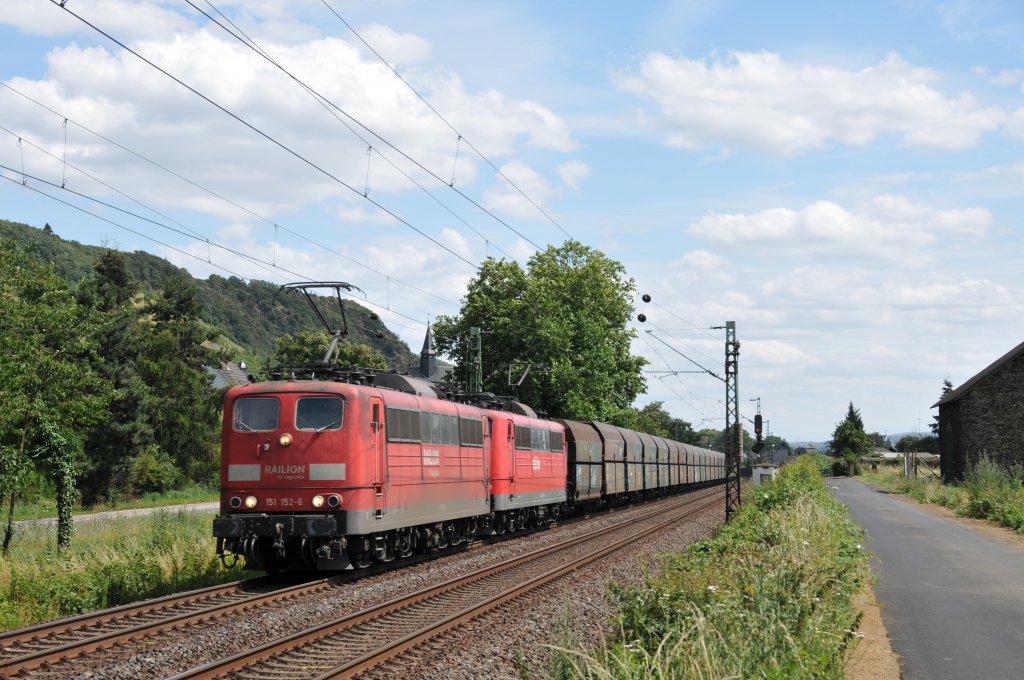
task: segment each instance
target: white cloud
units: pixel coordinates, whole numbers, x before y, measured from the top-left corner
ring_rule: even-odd
[[[497,176],[495,185],[486,191],[483,197],[482,204],[490,210],[520,218],[542,218],[535,206],[522,195],[524,193],[543,208],[558,195],[558,188],[553,186],[539,173],[528,165],[519,161],[515,161],[506,164],[500,168],[501,172],[509,181]],[[515,187],[521,189],[522,194]]]
[[[428,41],[419,36],[409,33],[399,33],[387,26],[379,24],[373,24],[359,30],[360,35],[372,46],[375,51],[386,59],[393,66],[410,65],[425,61],[431,56],[431,47]]]
[[[68,5],[68,9],[89,19],[102,18],[104,30],[123,40],[131,40],[165,37],[178,32],[193,30],[195,24],[174,10],[163,7],[158,3],[125,2],[121,0],[95,0],[85,5],[73,2]],[[91,32],[90,28],[60,7],[50,2],[4,2],[0,11],[0,23],[10,25],[25,33],[44,36],[55,36],[79,32]]]
[[[993,223],[992,214],[985,208],[941,210],[897,196],[884,195],[876,197],[862,212],[852,212],[831,201],[817,201],[799,210],[787,208],[772,208],[751,214],[710,214],[690,225],[689,232],[693,236],[724,245],[785,248],[789,256],[831,256],[841,259],[856,255],[885,259],[906,258],[908,249],[920,249],[948,235],[982,238]]]
[[[578,191],[580,187],[580,181],[591,175],[591,169],[589,165],[582,161],[578,160],[573,160],[559,166],[558,171],[563,182],[566,186],[574,191]]]
[[[1007,125],[1007,128],[1010,133],[1016,137],[1024,139],[1024,107],[1023,107],[1016,110],[1012,115]]]
[[[991,77],[991,81],[996,84],[1007,86],[1019,86],[1024,93],[1024,69],[1008,69],[1003,70]]]
[[[895,135],[907,146],[953,149],[973,146],[984,133],[996,129],[1006,117],[1002,110],[983,106],[968,92],[950,98],[933,87],[940,78],[936,72],[909,64],[894,53],[875,66],[856,71],[830,66],[789,63],[775,53],[731,52],[726,59],[673,58],[661,53],[650,54],[635,73],[618,76],[620,88],[656,102],[661,112],[655,123],[668,145],[689,150],[724,145],[746,146],[771,153],[793,155],[837,143],[861,147],[884,135]]]
[[[368,190],[375,196],[418,189],[382,159],[382,153],[422,182],[426,175],[362,129],[363,142],[284,75],[215,28],[198,29],[167,7],[148,7],[165,18],[111,12],[101,23],[115,31],[122,20],[156,24],[161,30],[131,33],[140,52],[254,126],[348,185],[354,192],[224,114],[127,53],[69,44],[49,52],[47,74],[39,80],[13,79],[10,84],[60,113],[53,117],[10,92],[0,91],[6,126],[46,147],[63,152],[63,115],[109,137],[215,191],[268,216]],[[457,136],[376,58],[342,39],[317,37],[283,42],[261,41],[272,56],[322,94],[448,182],[453,172],[460,188],[476,181],[478,163],[463,144],[456,167]],[[576,147],[564,120],[536,102],[509,99],[496,90],[469,92],[456,75],[421,61],[430,54],[426,40],[374,26],[367,32],[394,53],[396,63],[412,63],[406,75],[481,151],[493,157],[512,155],[524,144],[560,152]],[[70,124],[67,161],[87,167],[113,185],[143,187],[140,198],[154,204],[214,211],[222,217],[238,219],[238,210],[164,174]],[[577,181],[582,175],[580,166],[569,165],[566,176]],[[13,11],[6,19],[22,21],[22,13]],[[367,145],[375,147],[368,163]]]
[[[752,340],[742,343],[743,361],[750,361],[771,366],[810,366],[820,364],[821,360],[807,354],[799,347],[793,344],[779,340]]]

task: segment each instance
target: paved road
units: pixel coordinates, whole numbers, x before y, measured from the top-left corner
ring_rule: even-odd
[[[850,509],[854,519],[869,532],[867,548],[877,556],[873,568],[879,582],[875,589],[894,650],[899,655],[903,678],[916,680],[1024,678],[1024,547],[984,534],[970,527],[874,489],[860,482],[846,479],[830,479],[833,494]]]

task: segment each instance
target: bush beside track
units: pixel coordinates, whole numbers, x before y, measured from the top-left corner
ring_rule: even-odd
[[[715,536],[665,560],[658,576],[649,577],[640,588],[612,588],[620,610],[616,633],[602,650],[571,651],[571,641],[564,639],[552,661],[551,676],[557,678],[754,678],[842,678],[844,658],[859,618],[850,602],[869,577],[868,556],[863,549],[864,531],[850,520],[846,509],[828,494],[817,459],[805,456],[781,469],[778,480],[750,490],[740,513]]]
[[[211,548],[209,514],[162,510],[146,517],[106,519],[81,523],[76,529],[76,540],[65,554],[58,554],[55,542],[55,528],[51,526],[28,527],[20,531],[7,557],[0,557],[0,631],[243,578],[241,565],[231,570],[225,570]]]

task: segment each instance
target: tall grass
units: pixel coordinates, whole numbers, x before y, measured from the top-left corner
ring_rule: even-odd
[[[844,508],[828,494],[814,460],[804,457],[783,468],[778,480],[754,489],[737,517],[714,538],[697,544],[685,552],[667,559],[659,576],[648,578],[641,587],[613,590],[619,606],[618,631],[602,650],[578,651],[562,645],[549,668],[553,678],[841,678],[844,654],[858,619],[849,602],[869,576],[862,529],[851,522]]]
[[[162,492],[147,492],[138,497],[120,496],[113,494],[102,502],[87,506],[77,505],[75,509],[75,515],[114,510],[159,507],[173,505],[215,501],[219,499],[219,490],[215,487],[199,485],[193,485],[180,489],[175,489]],[[18,521],[23,520],[56,517],[57,512],[53,491],[41,486],[35,486],[20,493],[15,509],[14,519]],[[2,516],[6,519],[6,507]]]
[[[862,475],[866,479],[887,490],[911,496],[920,502],[937,504],[949,508],[959,516],[991,520],[1019,532],[1024,532],[1024,469],[1019,464],[1009,468],[1003,467],[987,457],[983,457],[969,469],[963,482],[959,484],[945,484],[933,478],[918,477],[905,478],[900,470],[882,471]]]
[[[149,516],[84,522],[78,523],[71,550],[62,555],[57,553],[54,527],[42,525],[20,527],[9,556],[0,560],[0,629],[7,629],[242,578],[241,569],[227,570],[215,559],[210,514],[159,511]]]

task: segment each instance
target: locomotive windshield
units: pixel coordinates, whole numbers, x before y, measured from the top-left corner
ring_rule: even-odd
[[[311,430],[319,432],[326,430],[336,430],[341,428],[343,417],[343,400],[339,397],[302,397],[297,400],[295,427],[300,430]]]
[[[240,432],[267,431],[274,430],[278,427],[280,406],[278,399],[262,397],[257,398],[247,397],[236,400],[234,407],[234,418],[233,425],[235,430]]]

